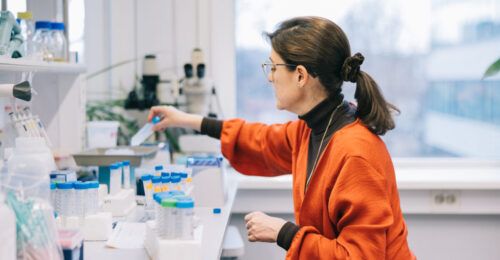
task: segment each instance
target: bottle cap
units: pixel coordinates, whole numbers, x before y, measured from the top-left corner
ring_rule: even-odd
[[[112,164],[109,166],[110,170],[114,170],[119,169],[120,165],[117,163],[113,163],[115,164]]]
[[[170,208],[176,207],[177,203],[178,203],[177,200],[170,198],[163,198],[161,201],[161,206],[164,207],[172,207]]]
[[[153,176],[152,179],[152,183],[160,183],[161,181],[161,177],[159,176]]]
[[[170,174],[167,172],[162,172],[161,175],[163,177],[170,177]]]
[[[130,165],[130,161],[128,160],[124,160],[126,161],[122,161],[122,165],[125,166],[129,166]]]
[[[146,175],[141,176],[141,180],[144,181],[150,181],[152,177],[152,176],[148,174]]]
[[[170,180],[172,183],[179,183],[181,181],[181,177],[179,176],[172,176]]]
[[[32,13],[28,11],[24,12],[18,12],[17,14],[17,18],[20,19],[29,20],[33,19]]]
[[[214,214],[220,214],[221,213],[221,209],[219,208],[214,208],[213,211]]]
[[[73,189],[74,187],[74,186],[73,182],[66,182],[62,183],[57,183],[57,189],[62,189],[66,190],[69,189]]]
[[[192,199],[188,198],[184,199],[177,199],[176,207],[179,208],[193,208],[194,206],[194,201]]]
[[[154,118],[153,116],[152,123],[155,124],[156,124],[160,122],[161,120],[159,116],[155,116]]]
[[[97,181],[89,181],[88,183],[88,187],[91,189],[99,188],[99,182]]]
[[[35,30],[42,29],[51,29],[51,22],[47,21],[37,21],[35,24]]]
[[[163,166],[162,165],[158,165],[156,166],[155,167],[155,171],[159,171],[163,170]]]
[[[161,177],[161,182],[164,183],[169,183],[170,181],[170,177]]]
[[[84,182],[78,182],[80,181],[74,183],[74,188],[77,190],[81,190],[86,189],[88,188],[88,184]]]
[[[65,28],[64,23],[58,22],[55,22],[51,23],[51,29],[54,30],[64,31]]]

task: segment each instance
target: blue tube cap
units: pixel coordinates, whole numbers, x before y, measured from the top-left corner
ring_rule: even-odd
[[[118,167],[122,166],[117,163],[113,163],[115,164],[112,164],[109,166],[110,170],[115,170],[120,168]]]
[[[84,182],[75,182],[74,184],[74,188],[77,190],[81,190],[86,189],[88,188],[88,184]]]
[[[176,205],[177,208],[193,208],[194,206],[194,201],[192,199],[188,198],[186,199],[178,199]]]
[[[152,183],[160,183],[161,181],[161,177],[159,176],[153,176],[152,179]]]
[[[221,213],[221,209],[219,208],[214,208],[213,211],[214,214],[220,214]]]
[[[57,189],[65,189],[63,190],[69,189],[73,189],[74,187],[74,183],[72,182],[66,182],[62,183],[57,183]]]
[[[161,177],[161,182],[164,183],[169,183],[170,181],[170,177]]]
[[[181,181],[181,177],[179,176],[172,176],[170,180],[172,183],[179,183]]]
[[[50,189],[52,190],[56,189],[56,183],[51,182],[50,185]]]
[[[124,160],[126,161],[122,161],[122,165],[125,166],[130,166],[130,161],[128,160]]]
[[[162,119],[158,116],[154,116],[156,117],[153,117],[152,122],[154,124],[156,124],[160,122],[161,120]]]
[[[141,176],[141,180],[144,181],[150,181],[152,178],[152,176],[148,174],[149,175],[145,175]]]
[[[166,172],[162,172],[161,175],[161,177],[170,177],[170,173]]]
[[[163,170],[163,166],[162,165],[158,165],[156,166],[155,167],[155,171],[159,171]]]
[[[92,189],[99,188],[99,182],[97,181],[89,181],[88,184],[88,188]]]

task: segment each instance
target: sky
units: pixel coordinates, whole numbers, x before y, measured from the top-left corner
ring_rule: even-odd
[[[447,43],[453,43],[461,40],[461,28],[466,23],[484,19],[499,20],[500,0],[456,0],[452,1],[420,0],[403,1],[395,0],[380,0],[375,2],[381,5],[381,9],[387,14],[397,17],[400,22],[400,34],[396,46],[401,53],[425,53],[429,50],[432,36],[440,41]],[[237,46],[241,48],[268,48],[268,44],[261,37],[262,30],[271,31],[281,21],[294,16],[313,15],[326,17],[342,26],[342,21],[351,10],[357,7],[359,15],[362,4],[374,0],[308,0],[306,5],[305,1],[296,0],[237,0],[236,9],[236,24]]]

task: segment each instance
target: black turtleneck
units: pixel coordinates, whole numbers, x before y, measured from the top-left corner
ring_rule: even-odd
[[[310,140],[308,148],[307,173],[305,178],[309,178],[317,154],[322,152],[335,132],[351,122],[355,121],[356,115],[356,108],[343,100],[343,96],[341,95],[334,98],[328,98],[322,101],[307,113],[298,117],[303,120],[311,130]],[[295,235],[299,229],[297,225],[291,222],[287,222],[280,230],[277,239],[277,244],[284,249],[288,250]],[[202,119],[201,129],[201,133],[214,138],[220,139],[223,123],[223,121],[206,117]],[[341,105],[334,113],[331,123],[328,129],[320,151],[320,143],[333,112],[340,103]]]

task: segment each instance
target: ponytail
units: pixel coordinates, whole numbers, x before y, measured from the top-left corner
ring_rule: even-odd
[[[374,133],[378,135],[384,135],[386,132],[395,128],[395,124],[391,112],[400,112],[398,108],[386,101],[376,82],[366,73],[360,70],[357,76],[355,95],[354,96],[358,103],[357,113],[362,122]]]

